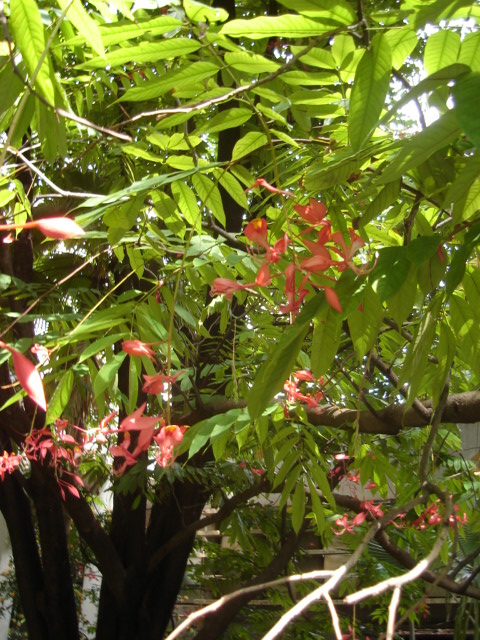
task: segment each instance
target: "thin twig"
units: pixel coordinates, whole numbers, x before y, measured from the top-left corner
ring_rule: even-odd
[[[16,156],[22,160],[36,175],[56,192],[63,197],[67,197],[84,199],[88,199],[92,197],[104,197],[104,194],[76,192],[63,190],[54,183],[39,169],[20,151],[11,146],[7,146],[6,149],[11,154]]]
[[[386,635],[386,640],[393,640],[394,636],[396,614],[398,607],[400,599],[401,591],[401,587],[397,586],[393,591],[389,607],[388,614],[388,619]]]
[[[329,580],[300,601],[280,618],[280,619],[261,640],[272,640],[278,636],[288,625],[294,619],[312,604],[322,598],[327,594],[345,577],[347,573],[359,560],[364,550],[381,528],[381,521],[376,521],[370,528],[360,544],[350,558],[343,565],[333,572]]]
[[[332,625],[336,636],[336,640],[342,640],[342,632],[340,626],[339,618],[333,601],[329,593],[325,593],[324,598],[326,602],[329,609],[332,621]]]

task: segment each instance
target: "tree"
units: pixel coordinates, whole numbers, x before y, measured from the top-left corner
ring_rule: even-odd
[[[374,596],[393,588],[389,634],[402,590],[421,580],[478,600],[476,545],[469,556],[461,540],[474,540],[478,522],[474,464],[459,457],[458,423],[474,423],[480,418],[478,295],[480,132],[475,104],[480,89],[479,7],[463,0],[384,2],[297,0],[228,2],[160,1],[144,8],[130,2],[13,0],[5,7],[0,87],[3,241],[0,246],[2,323],[0,508],[9,529],[22,608],[31,640],[79,638],[69,537],[79,535],[86,558],[97,565],[103,577],[96,637],[100,640],[165,637],[198,529],[213,521],[244,550],[231,569],[231,587],[262,584],[290,572],[305,532],[314,532],[326,546],[339,534],[355,551],[343,571],[372,557],[379,544],[404,570],[392,581],[374,586]],[[204,617],[195,638],[219,638],[254,593],[250,589]],[[367,595],[337,571],[311,598],[328,600],[337,638],[342,636],[329,593],[339,587],[350,591],[350,603]],[[114,491],[113,509],[107,521],[98,515],[96,495],[106,485]],[[280,494],[279,509],[258,508],[255,497]],[[345,475],[359,484],[355,497],[336,490]],[[207,502],[219,508],[218,514],[201,517]],[[253,537],[252,529],[264,527],[268,540]]]

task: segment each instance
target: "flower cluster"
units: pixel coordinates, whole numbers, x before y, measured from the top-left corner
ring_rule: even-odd
[[[268,241],[268,231],[266,219],[260,218],[250,220],[244,230],[245,237],[262,252],[263,259],[254,282],[243,283],[225,278],[215,278],[210,292],[212,296],[224,294],[227,299],[231,299],[234,292],[261,286],[269,286],[274,278],[284,276],[285,280],[284,290],[287,303],[280,306],[281,313],[290,313],[295,318],[305,298],[312,289],[323,289],[327,300],[331,307],[341,314],[342,308],[334,288],[325,283],[325,279],[335,282],[334,276],[325,274],[332,267],[339,273],[349,268],[359,275],[367,274],[369,270],[357,267],[353,259],[355,255],[365,244],[363,240],[353,229],[349,229],[349,242],[347,243],[342,232],[332,232],[325,205],[311,198],[308,205],[294,204],[293,208],[302,222],[309,226],[297,237],[299,249],[284,269],[271,274],[270,265],[276,265],[287,252],[289,245],[295,240],[286,233],[272,246]],[[287,197],[294,197],[291,192],[277,189],[260,177],[251,188],[262,186],[274,193],[279,193]],[[311,277],[317,274],[322,274],[322,281],[316,281]],[[302,257],[307,250],[310,256]],[[296,275],[301,274],[299,284]]]
[[[306,404],[310,408],[317,408],[324,396],[321,388],[313,393],[308,392],[304,393],[299,389],[298,384],[304,382],[317,384],[321,386],[323,385],[323,377],[316,380],[312,373],[306,370],[299,370],[293,373],[293,380],[291,379],[284,382],[284,390],[286,393],[286,398],[288,403],[296,403],[298,402]]]
[[[0,480],[3,480],[6,474],[12,473],[19,465],[21,460],[21,456],[13,453],[9,453],[4,451],[2,456],[0,456]]]
[[[425,530],[427,526],[435,526],[443,522],[443,517],[440,512],[440,508],[441,504],[439,498],[438,500],[429,505],[419,517],[413,521],[412,526],[421,530]],[[465,512],[461,515],[458,513],[461,508],[457,505],[453,505],[454,513],[449,516],[449,524],[452,528],[457,524],[464,525],[467,521],[467,517]]]

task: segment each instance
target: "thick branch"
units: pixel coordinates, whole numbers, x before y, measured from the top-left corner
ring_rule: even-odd
[[[342,408],[335,405],[328,405],[312,409],[306,408],[306,413],[311,424],[315,426],[326,426],[336,428],[351,428],[358,417],[359,429],[361,433],[392,435],[396,435],[405,427],[425,427],[431,424],[433,412],[431,400],[422,403],[425,410],[422,416],[412,408],[406,409],[404,404],[397,404],[378,411],[375,416],[369,411],[359,411],[355,409]],[[452,394],[448,396],[444,409],[441,414],[440,423],[457,423],[473,424],[480,421],[480,391],[472,391],[459,394]],[[194,424],[198,421],[219,414],[224,413],[232,409],[246,406],[246,401],[241,400],[237,402],[231,401],[214,402],[203,405],[200,415],[180,416],[178,424]]]
[[[429,400],[423,403],[426,410],[423,417],[413,408],[405,409],[405,405],[400,404],[391,406],[377,412],[376,417],[368,411],[360,411],[332,406],[323,407],[316,409],[307,409],[307,414],[311,425],[328,426],[336,428],[346,428],[352,425],[358,417],[359,429],[361,433],[396,435],[405,427],[427,427],[431,422],[433,411],[432,404]],[[440,421],[444,423],[465,423],[470,424],[480,421],[480,391],[473,391],[460,394],[452,394],[448,396]]]

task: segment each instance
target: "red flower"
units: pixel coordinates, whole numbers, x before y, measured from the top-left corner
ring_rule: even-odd
[[[149,358],[153,361],[155,361],[155,352],[147,345],[155,343],[145,343],[139,340],[128,340],[122,342],[122,349],[127,353],[131,355],[138,356],[145,356]]]
[[[83,229],[79,225],[69,218],[65,217],[51,217],[28,222],[21,224],[4,224],[0,225],[0,231],[5,230],[19,229],[37,228],[47,237],[55,239],[65,239],[79,236],[85,233]]]
[[[46,412],[46,401],[42,381],[39,373],[32,362],[25,357],[22,353],[0,341],[0,348],[4,348],[10,352],[12,356],[15,373],[20,386],[25,390],[30,398]]]
[[[379,518],[383,517],[384,514],[379,505],[375,505],[372,500],[368,500],[370,501],[365,501],[361,503],[360,502],[360,507],[366,511],[367,511],[375,518]]]
[[[338,312],[342,314],[342,308],[335,290],[327,286],[323,286],[323,287],[327,301],[332,308]]]
[[[171,384],[175,383],[178,378],[183,372],[183,370],[171,375],[159,374],[151,376],[145,374],[143,375],[145,382],[142,388],[142,392],[153,394],[160,394],[165,390],[165,386]]]
[[[259,286],[267,286],[271,283],[272,279],[270,274],[269,267],[268,263],[264,263],[260,268],[258,272],[256,277],[255,284]]]
[[[0,456],[0,479],[3,480],[5,475],[13,472],[19,465],[21,460],[21,456],[12,453],[8,453],[4,451],[2,456]]]
[[[161,417],[157,416],[141,416],[147,403],[143,403],[140,407],[122,421],[119,426],[119,431],[139,431],[136,447],[131,454],[135,458],[139,453],[147,449],[153,437],[155,425],[159,422],[163,421]]]
[[[295,276],[296,268],[294,264],[289,264],[285,271],[286,280],[285,291],[288,304],[280,306],[280,312],[285,313],[289,312],[295,314],[299,309],[303,301],[304,297],[308,294],[308,290],[303,288],[302,285],[298,291],[296,291]]]
[[[246,226],[244,230],[244,235],[251,241],[268,250],[270,246],[267,241],[267,234],[268,232],[266,220],[263,218],[257,218],[250,221]]]
[[[293,373],[294,377],[298,380],[303,381],[315,382],[316,380],[311,372],[310,372],[306,370],[299,370]]]
[[[314,225],[322,223],[327,213],[326,208],[324,204],[314,200],[313,198],[310,198],[310,205],[294,205],[293,207],[296,212],[305,220],[311,224]]]
[[[174,447],[180,443],[187,428],[186,426],[170,425],[162,427],[160,431],[153,439],[159,446],[159,451],[156,456],[156,460],[160,467],[165,468],[174,463]]]
[[[343,535],[345,532],[354,533],[353,526],[353,525],[348,522],[348,515],[344,514],[342,518],[338,518],[335,522],[335,523],[338,527],[342,527],[339,531],[333,530],[333,533],[338,536]]]
[[[210,292],[210,295],[213,296],[217,295],[224,294],[227,300],[231,300],[233,293],[237,291],[245,289],[251,285],[244,284],[225,278],[216,278],[213,282]]]
[[[282,194],[287,197],[292,197],[290,198],[296,197],[292,193],[288,191],[275,188],[264,179],[262,178],[257,178],[256,182],[247,190],[250,190],[261,186],[265,188],[272,193]]]
[[[353,229],[349,229],[351,243],[347,246],[341,232],[337,232],[332,235],[332,240],[341,247],[342,250],[334,249],[343,259],[343,263],[339,264],[338,269],[343,271],[349,267],[358,275],[364,275],[370,272],[373,268],[373,267],[365,269],[357,268],[353,261],[353,258],[357,251],[366,245],[363,240]]]

